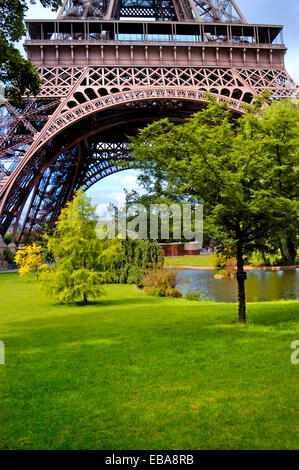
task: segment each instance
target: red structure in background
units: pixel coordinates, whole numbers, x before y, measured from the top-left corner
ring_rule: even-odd
[[[181,256],[196,255],[200,255],[201,251],[200,244],[196,242],[193,242],[189,243],[162,243],[159,245],[163,248],[164,256]],[[212,254],[212,249],[211,252]]]

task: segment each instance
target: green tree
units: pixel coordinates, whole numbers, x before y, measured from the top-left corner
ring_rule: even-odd
[[[263,118],[261,121],[261,131],[263,138],[261,142],[261,154],[267,156],[267,169],[264,176],[264,182],[267,187],[272,190],[272,195],[280,199],[281,205],[285,204],[288,208],[291,202],[296,211],[299,193],[299,173],[298,156],[299,140],[298,136],[299,106],[290,100],[285,100],[280,102],[274,102],[263,111]],[[278,247],[281,250],[282,262],[290,265],[295,264],[297,249],[298,217],[293,217],[292,213],[286,218],[282,218],[281,223],[276,230],[272,232],[269,240],[270,250],[274,248],[274,253]]]
[[[101,268],[105,273],[105,282],[133,284],[142,285],[143,277],[148,270],[162,267],[164,262],[163,251],[161,247],[156,242],[151,240],[127,239],[116,239],[112,240],[102,240],[102,252],[99,257],[99,261]]]
[[[101,284],[104,280],[103,273],[100,272],[98,261],[103,246],[101,241],[96,237],[95,232],[97,221],[97,217],[95,213],[95,209],[90,202],[90,198],[87,198],[82,190],[78,190],[72,201],[68,203],[61,213],[56,224],[56,229],[53,235],[48,237],[48,251],[52,253],[55,260],[55,264],[45,270],[41,277],[43,286],[50,295],[62,303],[72,303],[76,301],[83,301],[86,305],[88,302],[88,298],[96,298],[104,293]]]
[[[23,58],[19,50],[15,47],[15,43],[20,40],[26,33],[24,22],[24,17],[28,9],[29,2],[25,0],[0,0],[0,27],[1,31],[0,40],[0,80],[4,85],[7,98],[15,104],[21,104],[23,95],[28,94],[37,95],[41,83],[37,71],[31,63]],[[61,0],[39,0],[43,7],[49,7],[55,12],[61,4]],[[35,0],[30,0],[30,4],[36,4]]]
[[[269,238],[276,231],[294,225],[297,217],[298,201],[275,193],[275,188],[268,185],[274,178],[273,171],[274,159],[271,144],[267,145],[270,129],[278,125],[274,119],[268,119],[269,111],[262,112],[261,108],[266,98],[257,99],[254,105],[247,105],[245,112],[237,121],[233,119],[227,105],[211,99],[206,108],[192,116],[188,121],[181,125],[175,125],[167,119],[152,123],[140,131],[138,135],[131,140],[131,149],[138,166],[143,169],[143,179],[161,179],[161,173],[168,186],[168,190],[177,195],[194,197],[204,202],[205,223],[216,238],[235,249],[237,261],[238,303],[238,318],[241,323],[246,321],[244,254],[252,252],[256,246]],[[298,164],[298,128],[293,126],[296,119],[292,119],[292,141],[287,143],[292,149],[292,153]],[[298,116],[298,107],[290,105],[292,112]],[[288,172],[284,172],[287,186]],[[280,176],[275,173],[278,185]],[[280,119],[278,111],[276,119]]]

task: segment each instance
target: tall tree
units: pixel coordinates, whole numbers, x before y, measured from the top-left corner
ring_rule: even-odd
[[[278,102],[274,102],[264,110],[261,122],[263,138],[262,143],[261,153],[267,156],[267,170],[264,176],[264,182],[268,189],[272,191],[273,196],[279,197],[282,205],[291,201],[294,208],[298,202],[299,192],[299,173],[298,156],[299,140],[298,136],[299,106],[290,100]],[[292,217],[292,212],[288,217],[281,220],[281,226],[271,233],[270,241],[274,247],[279,248],[281,252],[282,258],[284,264],[295,264],[297,249],[298,217]]]
[[[174,194],[193,196],[204,202],[204,213],[211,233],[218,239],[235,247],[237,260],[238,304],[238,318],[240,322],[246,322],[245,281],[246,276],[243,265],[243,254],[252,252],[257,244],[263,243],[275,231],[295,224],[298,207],[298,199],[287,198],[276,194],[275,189],[268,186],[273,177],[273,153],[270,149],[271,145],[267,145],[270,129],[278,125],[274,119],[269,119],[269,113],[261,111],[264,99],[257,99],[254,105],[246,107],[245,113],[237,121],[233,119],[227,105],[211,98],[208,106],[203,110],[193,115],[188,121],[181,125],[175,125],[167,119],[152,123],[140,131],[136,138],[132,138],[131,148],[138,167],[143,168],[143,180],[161,179],[161,174]],[[298,164],[298,128],[294,127],[293,118],[291,142],[288,143]],[[298,107],[291,105],[292,113],[298,114]],[[287,186],[288,173],[284,171],[284,175]],[[278,185],[280,176],[274,172]],[[280,119],[278,111],[276,119]]]
[[[22,100],[22,96],[26,94],[31,94],[36,95],[39,89],[41,83],[37,71],[31,63],[23,58],[19,50],[15,47],[15,43],[19,41],[26,33],[24,22],[24,18],[29,4],[35,4],[36,0],[25,1],[27,0],[0,0],[0,28],[1,32],[0,39],[0,81],[5,85],[5,92],[8,99],[16,104],[20,104]],[[50,8],[55,12],[61,4],[61,0],[40,0],[41,6]]]
[[[98,269],[97,261],[103,248],[103,244],[96,236],[95,232],[97,221],[97,217],[95,213],[95,209],[90,202],[90,198],[87,198],[82,190],[78,190],[73,200],[67,204],[61,213],[56,224],[56,229],[54,234],[48,237],[48,250],[52,253],[55,260],[54,265],[45,270],[41,277],[43,285],[47,292],[61,303],[72,303],[78,301],[83,301],[84,305],[88,303],[88,298],[96,298],[104,293],[101,285],[104,280],[103,274]]]

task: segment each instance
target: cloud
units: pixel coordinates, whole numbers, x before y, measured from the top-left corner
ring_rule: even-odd
[[[134,189],[138,189],[137,176],[138,178],[138,170],[126,170],[109,176],[98,182],[87,190],[86,194],[91,198],[93,203],[98,206],[97,213],[100,215],[98,211],[102,211],[110,204],[123,205],[125,201],[125,194],[124,189],[130,191]]]

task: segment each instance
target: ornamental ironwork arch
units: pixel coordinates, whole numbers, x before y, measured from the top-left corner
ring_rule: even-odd
[[[34,231],[40,231],[45,224],[53,225],[62,207],[72,196],[79,185],[87,188],[100,179],[122,169],[117,162],[125,156],[130,168],[131,162],[125,136],[154,119],[165,117],[180,122],[206,104],[206,91],[219,101],[226,101],[232,113],[241,114],[243,105],[265,90],[271,90],[273,99],[298,97],[298,87],[286,71],[284,63],[285,46],[280,25],[260,25],[247,23],[235,0],[65,0],[55,20],[26,20],[27,34],[25,45],[28,58],[37,69],[43,83],[37,97],[26,97],[22,106],[15,107],[6,101],[0,108],[0,235],[12,229],[14,242],[17,231],[24,235]]]
[[[193,88],[176,89],[156,87],[142,90],[138,89],[111,94],[91,100],[64,111],[62,107],[58,107],[49,124],[44,126],[38,138],[29,148],[15,170],[12,176],[3,182],[2,190],[4,194],[0,210],[7,211],[6,226],[10,224],[13,217],[19,219],[29,195],[33,191],[24,221],[19,228],[19,239],[33,231],[40,231],[45,224],[49,226],[53,225],[61,208],[78,187],[88,188],[104,177],[131,167],[131,160],[123,131],[117,140],[109,134],[109,127],[125,128],[126,134],[136,132],[138,127],[161,117],[169,117],[174,121],[181,122],[193,112],[200,110],[208,102],[204,91],[199,91]],[[227,102],[233,113],[241,113],[244,102],[225,96],[213,95],[220,101]],[[119,165],[118,159],[127,159],[127,166]],[[112,123],[113,111],[117,115]],[[253,99],[251,94],[248,99]]]

